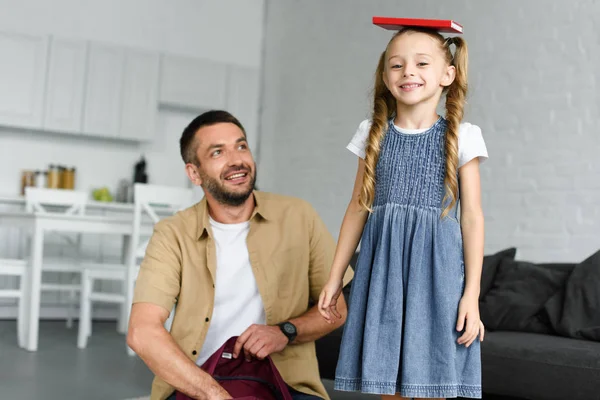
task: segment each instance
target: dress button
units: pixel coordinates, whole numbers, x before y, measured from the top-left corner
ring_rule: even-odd
[[[209,320],[209,319],[207,316],[205,320],[207,323]]]
[[[192,352],[193,355],[196,355],[197,353],[196,349],[195,351],[194,349]]]

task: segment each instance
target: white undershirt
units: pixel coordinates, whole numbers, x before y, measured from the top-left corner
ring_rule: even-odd
[[[206,338],[196,362],[200,366],[232,336],[240,336],[251,324],[266,324],[266,319],[263,302],[259,292],[250,262],[246,241],[249,228],[249,222],[234,224],[224,224],[217,222],[210,218],[210,222],[216,246],[216,277],[214,310]]]
[[[488,159],[488,152],[480,128],[476,125],[465,122],[460,124],[459,129],[458,147],[459,155],[459,168],[476,157],[479,157],[480,164]],[[360,124],[350,143],[346,146],[349,150],[358,156],[364,159],[365,155],[366,144],[371,124],[371,120],[363,120]],[[395,129],[406,134],[418,134],[424,132],[431,128],[419,129],[405,129],[394,125]]]

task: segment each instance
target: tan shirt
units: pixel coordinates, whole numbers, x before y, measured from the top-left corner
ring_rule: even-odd
[[[336,243],[315,210],[304,200],[262,192],[254,191],[256,207],[251,217],[247,243],[250,261],[259,291],[264,304],[267,324],[273,325],[304,314],[309,308],[309,299],[316,303],[322,288],[328,279]],[[135,287],[134,303],[146,302],[158,305],[169,311],[177,304],[171,331],[171,336],[192,361],[196,360],[204,343],[214,308],[216,265],[216,249],[209,221],[207,203],[204,199],[193,206],[157,223],[147,249]],[[296,390],[330,399],[320,380],[314,342],[289,345],[281,352],[271,356],[283,379]],[[175,389],[157,376],[153,382],[151,400],[162,400],[169,396]],[[350,267],[344,279],[345,284],[352,278],[353,273]]]

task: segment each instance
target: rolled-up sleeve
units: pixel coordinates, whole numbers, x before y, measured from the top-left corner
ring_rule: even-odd
[[[151,303],[162,307],[170,312],[177,299],[180,290],[181,268],[182,260],[178,237],[170,226],[164,220],[155,225],[153,233],[147,247],[144,259],[141,264],[139,274],[135,286],[133,303]]]

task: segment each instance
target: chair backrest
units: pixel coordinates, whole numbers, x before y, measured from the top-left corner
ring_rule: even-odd
[[[51,211],[46,207],[50,206],[67,207],[62,213],[69,215],[84,215],[86,204],[88,200],[88,194],[83,191],[79,191],[60,189],[37,188],[28,186],[25,190],[26,208],[27,212],[56,213],[56,211]]]
[[[193,205],[193,193],[192,189],[157,185],[142,184],[136,183],[134,186],[134,200],[136,208],[146,213],[156,224],[160,219],[156,211],[172,211],[173,213]]]
[[[189,188],[184,188],[136,183],[134,186],[134,205],[133,228],[132,243],[134,251],[133,258],[129,261],[135,264],[135,259],[144,255],[147,241],[140,246],[140,241],[142,218],[144,214],[148,215],[154,224],[160,221],[161,216],[165,217],[173,214],[194,204],[193,191]]]

